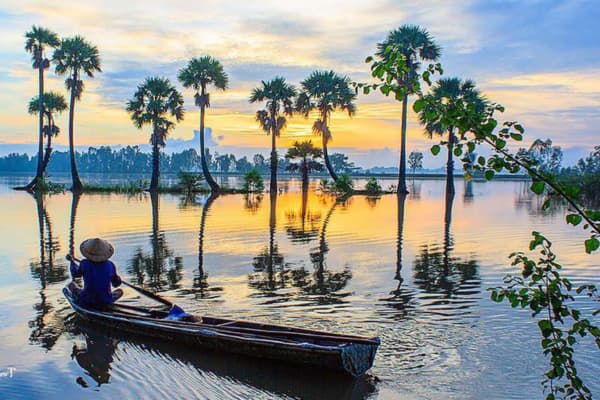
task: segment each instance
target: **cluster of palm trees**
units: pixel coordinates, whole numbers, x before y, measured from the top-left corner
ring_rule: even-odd
[[[315,71],[302,82],[300,91],[280,76],[268,81],[262,81],[259,87],[253,89],[249,98],[249,103],[264,103],[264,108],[256,112],[256,119],[260,126],[271,138],[271,172],[270,187],[271,191],[277,191],[277,166],[278,160],[276,140],[287,125],[287,118],[297,113],[308,117],[312,111],[317,111],[317,118],[313,125],[313,132],[322,137],[324,161],[333,179],[337,181],[337,176],[328,158],[327,145],[332,137],[329,125],[331,113],[339,109],[354,115],[356,108],[355,103],[356,95],[349,78],[330,71]],[[138,129],[147,124],[152,126],[151,142],[153,146],[153,170],[150,191],[158,189],[158,170],[159,148],[164,146],[166,135],[183,116],[183,103],[182,96],[168,79],[163,77],[149,77],[139,86],[133,98],[127,104],[127,110]],[[228,77],[219,61],[209,56],[193,58],[178,72],[178,79],[185,88],[193,88],[195,92],[195,103],[200,109],[200,153],[203,173],[213,193],[218,193],[221,189],[210,174],[206,160],[206,150],[204,141],[205,111],[210,105],[210,95],[207,88],[211,85],[220,90],[225,90],[228,85]]]
[[[56,33],[43,27],[33,26],[31,30],[25,34],[26,39],[25,50],[32,54],[32,67],[38,70],[38,96],[33,98],[29,104],[29,113],[39,113],[38,160],[36,174],[33,179],[24,189],[33,191],[44,176],[52,149],[51,144],[52,137],[57,135],[60,131],[59,127],[55,125],[54,115],[68,109],[65,99],[60,93],[44,91],[44,73],[54,62],[57,75],[66,75],[65,83],[67,89],[70,93],[69,110],[69,143],[71,164],[72,184],[71,190],[75,193],[81,193],[83,187],[76,168],[74,148],[74,114],[76,101],[81,99],[84,87],[82,74],[92,78],[96,72],[101,72],[99,53],[97,47],[93,45],[80,36],[69,37],[60,39]],[[51,58],[47,58],[46,50],[54,49]],[[47,137],[46,148],[44,151],[44,137]],[[44,117],[47,121],[47,125],[44,124]]]
[[[296,87],[278,76],[269,81],[264,81],[250,93],[249,103],[262,103],[265,107],[256,112],[256,119],[261,128],[271,137],[271,191],[277,190],[277,151],[276,140],[287,125],[287,118],[297,114],[306,117],[316,115],[311,131],[322,138],[321,153],[330,176],[336,181],[339,178],[329,159],[328,146],[333,137],[330,128],[331,114],[339,109],[351,116],[355,115],[357,93],[350,78],[332,71],[318,70],[313,72]],[[29,113],[39,113],[39,144],[36,176],[26,188],[33,189],[40,178],[44,176],[51,150],[51,140],[60,130],[55,124],[53,115],[68,109],[63,96],[55,92],[44,93],[44,72],[54,61],[58,75],[67,75],[66,86],[70,92],[69,113],[69,141],[73,192],[82,192],[82,187],[75,162],[73,138],[75,101],[80,99],[83,91],[82,74],[92,78],[95,72],[101,72],[98,49],[79,36],[60,40],[55,33],[47,29],[35,26],[26,35],[26,50],[32,53],[33,65],[39,72],[39,96],[30,101]],[[406,151],[408,96],[417,95],[440,100],[446,98],[468,102],[482,112],[487,104],[472,81],[455,78],[444,78],[436,82],[429,93],[423,96],[416,81],[423,61],[438,61],[442,51],[426,29],[412,25],[404,25],[389,33],[386,39],[377,45],[376,58],[385,63],[394,54],[401,54],[403,65],[392,73],[397,87],[403,88],[395,98],[402,102],[402,108],[398,194],[408,193],[406,186]],[[148,124],[152,129],[150,140],[153,150],[153,169],[150,190],[155,192],[159,185],[159,150],[165,146],[168,134],[184,116],[183,96],[167,78],[155,76],[146,78],[139,86],[126,107],[135,126],[141,128]],[[221,189],[208,170],[204,133],[206,108],[210,107],[210,87],[221,90],[227,90],[229,79],[220,61],[208,55],[191,59],[179,72],[177,78],[182,85],[195,91],[195,103],[200,109],[200,151],[202,172],[213,193],[218,193]],[[428,136],[447,134],[447,189],[453,193],[453,160],[455,137],[454,127],[447,127],[426,107],[419,111],[419,120]],[[52,59],[45,58],[45,48],[55,48]],[[312,145],[298,143],[296,148],[305,150]],[[44,137],[48,138],[45,153],[43,147]],[[373,76],[382,77],[374,71]],[[48,122],[44,126],[44,116]],[[396,52],[389,52],[392,47]]]

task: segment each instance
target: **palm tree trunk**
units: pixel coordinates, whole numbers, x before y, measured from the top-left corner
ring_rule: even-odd
[[[205,145],[204,133],[205,125],[205,104],[201,104],[200,109],[200,141],[201,159],[201,163],[203,174],[205,178],[211,189],[211,193],[217,193],[220,191],[220,187],[212,177],[209,170],[206,160]],[[202,87],[201,98],[204,98],[205,94],[204,88]]]
[[[453,171],[454,173],[453,149],[455,138],[453,132],[454,127],[450,127],[448,131],[448,140],[447,149],[448,153],[447,158],[446,186],[446,192],[452,195],[455,195],[454,177]]]
[[[406,146],[407,124],[407,118],[408,96],[409,95],[405,94],[403,100],[401,134],[400,157],[399,166],[398,187],[397,194],[400,195],[407,194],[408,192],[406,184]]]
[[[78,79],[78,75],[76,71],[74,71],[72,77],[72,85],[70,97],[69,118],[69,141],[70,161],[72,180],[72,184],[71,191],[74,193],[81,193],[83,190],[83,186],[80,180],[77,169],[75,157],[74,140],[74,110],[76,97],[75,95],[76,87]]]
[[[43,67],[44,63],[42,59],[38,68],[38,89],[39,93],[38,98],[39,105],[38,142],[38,155],[37,162],[36,173],[33,179],[23,188],[26,190],[34,190],[38,181],[38,179],[42,177],[43,142],[43,129],[44,109],[43,104],[44,80],[44,71]]]
[[[159,184],[159,179],[160,171],[159,173],[160,164],[158,143],[157,134],[157,128],[155,123],[153,128],[152,149],[152,174],[150,187],[150,191],[153,192],[157,191]]]
[[[276,138],[277,134],[276,129],[274,125],[272,125],[272,132],[271,136],[272,146],[270,160],[270,168],[271,172],[270,183],[270,191],[273,192],[277,191],[277,175],[278,157],[276,147]],[[276,118],[272,118],[273,121]]]
[[[48,117],[48,126],[49,130],[48,139],[46,144],[46,148],[43,159],[42,170],[42,176],[45,176],[47,167],[48,166],[50,157],[52,150],[51,144],[52,140],[52,133],[54,129],[54,121],[52,116],[49,112]]]
[[[327,144],[328,139],[326,134],[323,131],[322,135],[323,155],[323,157],[325,161],[326,167],[330,175],[334,181],[338,181],[338,177],[333,168],[329,159],[328,153]],[[322,122],[323,120],[323,124],[326,128],[327,124],[327,118],[323,116]]]

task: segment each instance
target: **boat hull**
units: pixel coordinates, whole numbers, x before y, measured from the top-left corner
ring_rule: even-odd
[[[64,288],[63,292],[70,304],[79,316],[87,321],[113,329],[154,338],[195,348],[207,349],[217,352],[224,352],[301,365],[328,369],[356,377],[362,375],[372,366],[379,342],[378,338],[365,338],[354,336],[327,334],[309,330],[291,328],[275,325],[258,324],[206,317],[202,319],[201,323],[168,321],[164,319],[133,316],[117,312],[96,310],[85,308],[75,303],[68,288]]]

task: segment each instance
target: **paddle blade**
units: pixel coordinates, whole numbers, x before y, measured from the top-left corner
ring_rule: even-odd
[[[181,320],[191,316],[190,314],[186,313],[183,309],[176,305],[173,305],[165,319],[172,320]]]

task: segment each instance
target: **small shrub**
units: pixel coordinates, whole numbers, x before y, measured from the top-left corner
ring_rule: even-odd
[[[337,194],[342,194],[340,195],[351,193],[353,190],[353,182],[351,178],[350,178],[348,174],[341,174],[335,182],[333,183],[332,187],[333,191]]]
[[[382,190],[382,187],[374,177],[371,177],[368,181],[365,186],[365,189],[369,195],[373,195],[375,196],[381,194]]]
[[[43,177],[38,178],[35,186],[35,190],[40,193],[47,193],[51,194],[58,193],[62,193],[66,190],[64,185],[48,181]]]
[[[244,181],[243,190],[246,192],[262,192],[264,189],[264,181],[257,169],[253,169],[244,175]]]
[[[199,190],[200,184],[203,179],[202,175],[200,174],[189,172],[181,171],[177,174],[179,181],[179,185],[184,192],[188,194]]]

